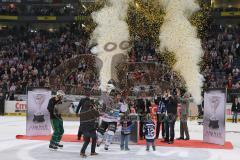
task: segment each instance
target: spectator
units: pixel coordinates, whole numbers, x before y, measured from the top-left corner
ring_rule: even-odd
[[[236,96],[232,105],[232,109],[231,110],[233,115],[232,122],[233,123],[237,123],[238,119],[237,117],[239,112],[240,112],[240,105],[238,101],[238,99]]]

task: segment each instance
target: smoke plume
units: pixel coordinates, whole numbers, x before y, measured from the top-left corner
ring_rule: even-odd
[[[91,41],[97,43],[95,50],[97,53],[98,58],[102,61],[102,67],[100,71],[100,80],[101,84],[100,86],[101,90],[106,91],[107,89],[107,85],[108,81],[112,78],[112,68],[113,70],[112,60],[115,55],[121,54],[125,54],[128,52],[127,51],[118,46],[123,42],[124,42],[128,41],[130,37],[129,32],[128,25],[125,20],[127,16],[127,12],[130,0],[107,0],[107,2],[105,6],[100,10],[91,14],[93,19],[97,24],[97,26],[92,35],[92,37]]]
[[[166,10],[166,15],[164,19],[164,22],[161,28],[160,35],[160,50],[162,51],[167,50],[171,52],[174,52],[176,57],[177,61],[174,67],[174,70],[179,71],[182,76],[185,79],[188,91],[190,92],[194,99],[197,104],[201,104],[201,93],[202,81],[200,73],[200,68],[198,64],[203,53],[200,39],[197,38],[197,29],[190,23],[189,19],[193,13],[199,9],[199,5],[193,0],[158,0]]]

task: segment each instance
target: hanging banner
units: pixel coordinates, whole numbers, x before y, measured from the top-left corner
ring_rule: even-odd
[[[204,123],[203,134],[203,141],[208,143],[212,143],[222,145],[226,144],[225,143],[225,112],[226,100],[225,91],[221,90],[211,90],[207,92],[205,92],[204,97],[204,120],[203,125]]]
[[[51,91],[46,89],[35,89],[31,91],[28,91],[27,112],[26,136],[32,136],[47,135],[51,134],[51,129],[50,116],[48,111],[47,108],[49,100],[51,97]]]

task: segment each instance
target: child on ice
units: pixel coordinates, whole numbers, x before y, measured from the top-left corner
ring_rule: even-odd
[[[145,136],[146,142],[146,151],[149,151],[150,147],[151,144],[154,152],[156,150],[154,142],[155,134],[155,125],[151,118],[149,114],[146,116],[146,120],[143,127],[143,132]]]
[[[125,152],[126,151],[130,150],[128,146],[128,142],[130,137],[132,125],[132,123],[129,116],[127,112],[125,112],[123,117],[121,121],[122,128],[121,133],[121,145],[120,143],[121,150],[124,150],[125,148]]]

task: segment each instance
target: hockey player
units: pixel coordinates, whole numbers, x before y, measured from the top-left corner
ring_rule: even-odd
[[[55,107],[58,104],[62,103],[63,96],[66,94],[61,90],[59,90],[58,92],[57,90],[56,96],[51,98],[49,101],[48,106],[47,108],[50,114],[51,125],[52,125],[53,130],[53,134],[51,139],[50,142],[49,148],[52,149],[58,149],[58,147],[62,148],[64,146],[60,144],[61,139],[64,132],[63,123],[63,119],[62,121],[61,113],[60,115]]]
[[[117,125],[120,120],[120,114],[119,116],[120,109],[118,105],[114,104],[114,102],[110,95],[110,93],[114,86],[112,85],[108,85],[109,87],[107,92],[103,92],[103,93],[100,99],[100,103],[102,104],[102,111],[99,124],[99,129],[98,127],[97,133],[98,137],[97,146],[100,146],[101,144],[101,143],[105,142],[105,146],[104,149],[107,150],[108,150],[110,144],[112,143],[113,137],[117,129]]]
[[[104,149],[107,150],[109,146],[112,142],[113,137],[117,129],[117,125],[120,119],[119,113],[119,109],[112,109],[112,110],[102,114],[102,116],[100,118],[100,124],[97,132],[98,136],[98,145],[99,147],[102,142],[105,142],[105,145]]]

